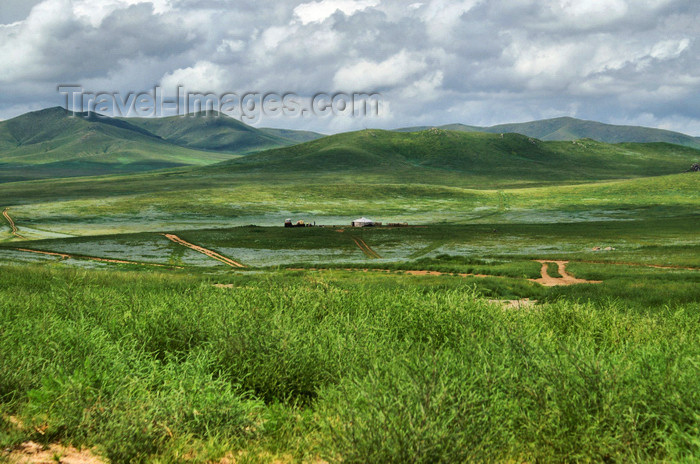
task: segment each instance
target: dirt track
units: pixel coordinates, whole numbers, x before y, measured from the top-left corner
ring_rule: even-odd
[[[23,239],[27,239],[26,238],[18,233],[17,228],[13,220],[10,216],[8,212],[10,208],[8,207],[6,208],[5,208],[2,214],[8,222],[11,228],[11,232],[15,237]]]
[[[352,237],[353,240],[360,249],[369,257],[375,259],[381,259],[381,256],[370,247],[362,238]]]
[[[601,283],[601,281],[591,281],[583,279],[578,279],[566,272],[566,265],[569,261],[536,260],[542,264],[541,273],[541,277],[538,279],[528,279],[531,281],[539,283],[544,286],[550,286],[571,285],[588,283],[586,284],[594,284]],[[556,263],[558,266],[558,272],[563,277],[557,278],[549,276],[548,271],[548,263]]]
[[[172,266],[155,263],[150,263],[122,260],[79,255],[72,255],[64,253],[54,252],[23,248],[14,248],[18,251],[61,257],[63,259],[79,259],[118,264],[129,264],[145,266],[165,267],[172,268],[183,269],[181,266]]]
[[[242,264],[213,251],[207,249],[193,244],[186,241],[173,234],[162,234],[167,238],[173,242],[194,250],[207,256],[211,258],[233,267],[242,268],[247,267]]]

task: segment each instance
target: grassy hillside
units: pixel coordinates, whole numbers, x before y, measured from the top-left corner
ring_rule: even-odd
[[[453,188],[486,190],[588,183],[609,180],[668,175],[684,172],[691,163],[700,160],[700,150],[668,144],[606,144],[592,141],[568,142],[544,142],[513,134],[503,136],[480,133],[464,133],[434,130],[417,133],[400,133],[372,130],[337,135],[291,147],[263,152],[208,167],[191,167],[173,171],[121,176],[14,183],[0,186],[0,197],[11,198],[14,205],[48,201],[154,194],[160,192],[204,192],[218,189],[247,191],[255,197],[244,201],[259,200],[267,195],[255,196],[255,191],[271,192],[279,190],[282,198],[271,198],[275,204],[296,196],[296,192],[317,191],[334,198],[359,192],[369,201],[389,188],[393,195],[428,189],[446,189],[441,195],[449,199]],[[689,172],[687,179],[691,183],[698,177]]]
[[[195,113],[190,115],[159,118],[129,118],[123,120],[160,137],[174,144],[191,148],[242,154],[272,148],[287,146],[321,137],[321,135],[310,132],[275,129],[256,129],[224,114],[218,115],[203,113]]]
[[[323,136],[312,132],[275,129],[257,129],[226,116],[191,115],[186,117],[117,119],[84,113],[74,116],[59,106],[26,114],[0,123],[0,183],[26,180],[139,172],[192,165],[204,165],[234,158],[238,155],[266,149],[293,145],[304,141],[316,139]]]
[[[230,154],[212,153],[180,147],[125,121],[82,114],[74,116],[59,107],[29,113],[0,123],[0,182],[49,178],[137,172],[189,165],[204,165],[232,158]]]
[[[208,228],[250,224],[275,225],[290,217],[328,224],[344,224],[362,214],[385,222],[433,223],[438,222],[460,223],[575,222],[684,216],[697,207],[700,175],[684,172],[689,164],[700,158],[699,150],[668,144],[605,144],[591,141],[563,142],[543,142],[516,134],[500,135],[433,130],[417,133],[399,133],[373,130],[336,135],[297,146],[267,151],[212,166],[190,167],[161,172],[0,184],[1,207],[9,206],[22,235],[32,239],[69,235],[90,235],[119,232],[154,231],[170,228]],[[15,240],[7,227],[0,240]]]
[[[316,132],[273,128],[259,128],[258,130],[271,136],[279,137],[301,143],[310,141],[325,137],[325,135]]]
[[[687,146],[700,149],[700,140],[696,137],[692,137],[681,133],[665,130],[636,126],[613,125],[567,117],[558,118],[519,123],[504,124],[487,127],[472,126],[460,124],[451,124],[438,127],[442,129],[468,132],[507,133],[516,133],[548,141],[571,141],[586,138],[608,143],[634,142],[639,143],[662,142]],[[398,129],[402,132],[413,132],[429,129],[431,125]]]
[[[503,134],[467,133],[434,129],[412,133],[370,130],[335,135],[297,146],[263,152],[217,165],[215,169],[233,173],[250,171],[275,173],[300,172],[401,172],[420,171],[424,179],[437,179],[445,172],[465,177],[488,178],[502,182],[559,182],[586,181],[661,175],[683,172],[700,157],[700,150],[668,144],[623,144],[615,145],[587,140],[572,142],[545,142],[517,134]]]

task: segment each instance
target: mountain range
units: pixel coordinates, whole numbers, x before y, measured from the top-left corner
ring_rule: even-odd
[[[486,127],[451,124],[438,128],[422,127],[404,128],[393,131],[369,130],[326,136],[312,132],[252,127],[230,117],[201,114],[161,118],[114,118],[84,113],[73,115],[62,108],[56,107],[25,114],[0,123],[0,182],[144,172],[162,169],[216,165],[213,169],[242,173],[309,173],[402,171],[419,183],[425,174],[484,176],[533,182],[552,176],[573,181],[666,174],[686,169],[700,158],[700,140],[684,134],[645,127],[617,126],[568,118],[562,118]]]
[[[89,113],[70,113],[59,106],[25,114],[0,123],[0,182],[119,173],[139,172],[184,166],[212,164],[256,151],[291,145],[323,136],[312,132],[271,129],[257,129],[224,115],[216,116],[197,114],[156,119],[112,118]]]
[[[202,168],[197,171],[216,171],[239,175],[247,174],[277,176],[304,174],[311,179],[325,174],[354,175],[358,184],[376,176],[393,177],[403,183],[436,183],[475,187],[491,185],[495,182],[511,185],[556,182],[582,182],[673,174],[685,171],[700,158],[700,149],[661,142],[611,144],[588,139],[573,141],[543,141],[515,133],[498,134],[452,131],[435,128],[411,133],[379,130],[365,130],[334,135],[299,145],[260,152]]]
[[[412,132],[425,130],[434,127],[449,130],[467,132],[508,133],[516,133],[546,141],[571,141],[586,138],[608,143],[636,142],[640,143],[663,142],[687,146],[700,149],[700,137],[693,137],[682,133],[659,129],[636,126],[614,125],[568,117],[556,118],[520,123],[503,124],[487,127],[453,124],[438,126],[420,126],[395,129],[402,132]]]

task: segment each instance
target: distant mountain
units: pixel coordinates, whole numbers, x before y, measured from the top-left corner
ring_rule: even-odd
[[[700,158],[699,141],[683,134],[646,128],[610,125],[564,118],[482,128],[458,124],[418,131],[414,128],[397,131],[368,130],[325,137],[315,133],[277,129],[256,129],[227,116],[201,115],[152,119],[119,119],[83,114],[73,116],[61,108],[49,108],[0,122],[0,182],[49,178],[140,172],[175,167],[217,165],[211,169],[240,173],[255,172],[265,176],[295,172],[316,175],[320,173],[346,173],[350,175],[384,175],[389,172],[405,176],[407,182],[424,182],[431,176],[450,176],[460,185],[463,178],[483,179],[487,184],[497,178],[519,184],[559,181],[564,182],[649,176],[683,172]],[[646,143],[610,144],[596,141],[586,136],[617,142],[633,139]],[[543,141],[539,139],[566,139],[570,141]],[[664,143],[648,143],[658,139],[665,139]]]
[[[418,132],[427,130],[433,128],[437,128],[447,130],[457,131],[464,132],[489,132],[486,127],[472,126],[462,124],[454,123],[456,124],[451,124],[439,126],[416,126],[394,129],[395,132]]]
[[[283,176],[287,173],[307,173],[310,179],[325,173],[355,176],[358,183],[387,173],[408,182],[430,183],[438,179],[469,179],[470,185],[478,185],[478,179],[484,179],[484,185],[512,180],[513,184],[539,182],[574,182],[662,175],[683,172],[700,158],[700,150],[666,143],[637,143],[609,144],[587,139],[571,142],[543,141],[515,133],[499,134],[452,131],[434,128],[423,131],[406,133],[393,131],[367,130],[329,136],[322,139],[290,147],[261,152],[200,169],[231,173],[256,173],[256,175]]]
[[[113,176],[17,183],[0,187],[0,197],[13,200],[6,204],[17,204],[30,198],[46,201],[56,198],[106,198],[127,195],[142,195],[164,192],[161,202],[171,202],[174,194],[190,196],[209,190],[214,196],[223,195],[220,210],[236,216],[238,207],[230,202],[228,190],[234,185],[241,195],[269,192],[282,196],[287,188],[293,199],[304,199],[302,203],[292,206],[300,212],[315,202],[342,207],[347,201],[376,202],[390,216],[395,205],[420,200],[421,192],[428,192],[432,199],[443,197],[449,202],[456,196],[467,199],[471,194],[467,189],[489,190],[492,204],[508,203],[508,194],[501,189],[583,183],[620,179],[630,179],[677,174],[663,179],[653,188],[666,190],[663,195],[675,195],[675,182],[682,177],[684,183],[700,181],[700,176],[685,172],[693,163],[700,162],[700,150],[666,143],[636,143],[608,144],[586,139],[574,142],[545,142],[518,134],[469,133],[436,129],[410,133],[370,130],[339,134],[298,145],[256,153],[211,165],[185,167],[171,171],[158,171],[126,176]],[[638,183],[625,190],[631,209],[639,207],[634,188],[645,188],[649,183]],[[482,196],[476,197],[464,207],[479,207]],[[547,201],[551,193],[540,190],[532,193]],[[621,196],[611,201],[618,205],[626,199]],[[260,211],[266,207],[260,203],[253,210]],[[587,202],[587,197],[582,196],[577,201]],[[122,204],[127,204],[132,200],[125,198]],[[220,187],[227,191],[214,193]]]
[[[27,180],[58,177],[67,177],[138,172],[192,165],[206,165],[234,158],[239,155],[272,148],[288,146],[324,136],[311,132],[275,129],[257,129],[227,116],[193,115],[163,118],[112,118],[95,114],[67,112],[64,108],[55,107],[25,114],[6,121],[0,121],[0,182]]]
[[[323,135],[311,132],[275,129],[258,129],[223,114],[198,113],[182,116],[176,116],[160,118],[123,118],[120,119],[145,130],[167,141],[177,145],[190,148],[242,154],[273,148],[288,146],[322,137]]]
[[[438,126],[442,129],[470,132],[505,133],[516,133],[546,141],[571,141],[586,138],[608,143],[636,142],[640,143],[663,142],[687,146],[700,149],[700,137],[692,137],[681,133],[659,129],[636,126],[613,125],[567,117],[557,118],[520,123],[504,124],[489,127],[469,126],[461,124],[454,124]],[[430,127],[422,127],[396,129],[401,132],[412,132],[418,130],[424,130]]]
[[[74,115],[59,107],[28,113],[0,123],[0,182],[58,177],[67,177],[119,173],[138,172],[189,165],[204,165],[231,159],[233,155],[193,150],[175,145],[127,121],[82,113]]]

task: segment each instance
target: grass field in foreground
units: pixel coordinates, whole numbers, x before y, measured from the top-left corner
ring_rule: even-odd
[[[165,462],[218,460],[229,452],[239,462],[328,461],[332,462],[597,461],[691,461],[700,455],[698,444],[700,393],[698,303],[654,304],[663,291],[648,285],[648,301],[631,302],[613,298],[602,306],[565,299],[530,310],[506,310],[481,298],[475,288],[458,279],[427,278],[417,285],[414,277],[364,274],[275,273],[203,277],[173,273],[126,273],[25,266],[3,266],[0,293],[0,445],[4,448],[28,439],[93,446],[114,462]],[[223,278],[232,288],[212,287]]]
[[[253,266],[239,271],[151,232],[5,243],[0,249],[0,262],[37,261],[20,265],[0,265],[0,448],[11,448],[28,440],[86,446],[114,462],[312,462],[376,463],[609,461],[614,462],[692,462],[700,457],[697,439],[700,422],[700,334],[700,270],[652,268],[641,264],[698,267],[697,217],[693,214],[672,218],[573,223],[440,225],[389,229],[247,227],[174,231],[182,238]],[[568,259],[567,272],[602,283],[546,288],[527,280],[537,276],[540,258]],[[20,247],[165,264],[170,268],[64,259],[12,250]],[[482,272],[495,277],[421,276],[403,274],[402,270],[419,268],[451,272]],[[535,306],[507,309],[496,299],[537,299]],[[370,258],[352,238],[359,238],[382,257]],[[283,270],[277,267],[342,267],[335,270]],[[345,268],[389,269],[394,272],[356,272]],[[592,246],[615,246],[610,252],[594,252]]]

